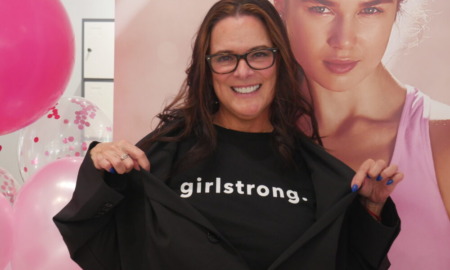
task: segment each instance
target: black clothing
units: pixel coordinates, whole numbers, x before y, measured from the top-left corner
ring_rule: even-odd
[[[233,246],[248,264],[251,269],[267,269],[276,258],[308,229],[314,223],[315,205],[314,188],[305,163],[300,154],[296,158],[296,166],[286,166],[285,161],[280,158],[272,145],[272,133],[251,133],[234,131],[216,126],[218,137],[217,147],[212,155],[198,164],[176,175],[167,181],[167,184],[211,222],[215,227]],[[177,152],[176,162],[184,157],[187,149],[183,147]]]
[[[73,198],[65,208],[55,216],[54,220],[68,247],[72,258],[84,269],[89,270],[113,269],[132,270],[180,270],[251,270],[239,253],[221,232],[195,208],[162,181],[170,172],[175,158],[183,143],[166,143],[160,142],[154,144],[148,152],[152,166],[152,173],[142,171],[134,171],[124,175],[111,175],[102,171],[96,170],[88,154],[81,166]],[[382,214],[383,224],[377,223],[362,207],[357,199],[357,193],[350,193],[350,181],[355,172],[308,140],[303,138],[299,143],[299,152],[305,162],[314,186],[316,202],[314,224],[300,236],[292,240],[292,244],[283,251],[268,269],[286,270],[317,269],[387,269],[386,253],[399,231],[400,222],[392,200],[387,200]]]

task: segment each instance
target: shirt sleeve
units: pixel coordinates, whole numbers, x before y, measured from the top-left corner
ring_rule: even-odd
[[[84,269],[120,269],[120,259],[115,241],[117,241],[117,236],[116,229],[114,225],[114,217],[113,213],[120,204],[124,197],[121,192],[125,187],[122,183],[126,181],[122,175],[115,175],[96,169],[92,161],[88,152],[81,166],[78,174],[76,187],[71,200],[53,219],[55,224],[60,232],[68,248],[71,258],[76,262]],[[91,250],[101,250],[102,254],[94,254]],[[102,258],[109,258],[103,261]],[[95,248],[95,246],[100,246],[100,248]]]
[[[348,265],[351,266],[350,269],[388,269],[390,265],[386,255],[395,239],[400,231],[400,219],[398,215],[393,201],[389,198],[386,203],[381,214],[381,222],[376,221],[364,208],[357,198],[349,208],[348,222],[349,252]]]

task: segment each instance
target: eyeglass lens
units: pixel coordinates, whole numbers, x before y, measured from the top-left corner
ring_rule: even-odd
[[[243,58],[245,59],[247,63],[252,69],[259,70],[268,68],[273,65],[274,61],[274,53],[273,49],[262,49],[260,50],[253,51],[243,55],[229,54],[220,54],[211,56],[210,63],[213,70],[217,73],[228,73],[233,71],[236,69],[240,59]]]

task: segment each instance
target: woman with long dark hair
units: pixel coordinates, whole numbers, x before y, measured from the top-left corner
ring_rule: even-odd
[[[160,122],[156,129],[135,146],[123,141],[93,144],[81,167],[72,200],[54,219],[69,249],[72,258],[84,269],[362,269],[382,269],[387,267],[386,254],[399,229],[399,220],[389,195],[402,178],[395,165],[386,166],[383,161],[365,160],[357,173],[322,150],[312,109],[300,91],[302,71],[294,59],[283,23],[270,2],[257,0],[221,0],[209,10],[198,31],[186,80],[179,94],[159,115]],[[297,123],[299,118],[311,131],[307,137]],[[382,181],[373,181],[368,178],[377,175],[384,177]]]

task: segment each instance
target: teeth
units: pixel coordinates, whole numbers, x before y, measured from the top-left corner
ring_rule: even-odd
[[[260,85],[253,85],[255,86],[243,87],[233,87],[232,89],[237,92],[240,93],[246,94],[249,93],[253,92],[259,89],[260,87]]]

